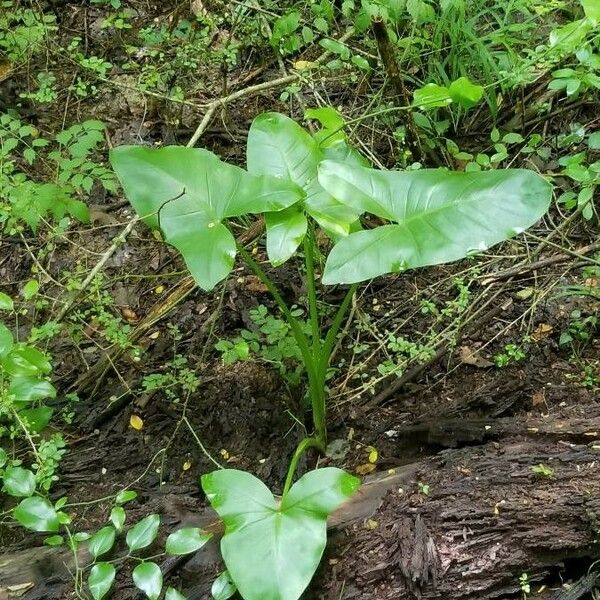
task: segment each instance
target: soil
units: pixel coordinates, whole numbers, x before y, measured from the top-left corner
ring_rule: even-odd
[[[418,465],[401,489],[392,489],[367,518],[336,528],[319,572],[305,595],[306,600],[443,598],[447,599],[522,598],[518,577],[528,572],[537,599],[557,599],[567,583],[580,585],[582,593],[568,598],[589,598],[595,581],[584,579],[600,554],[592,508],[581,497],[598,498],[600,475],[594,457],[600,447],[597,433],[584,427],[600,415],[598,384],[586,383],[581,364],[600,360],[600,344],[595,330],[587,342],[572,346],[559,343],[573,310],[598,316],[598,303],[591,297],[558,295],[566,285],[583,283],[582,266],[566,261],[507,279],[492,280],[495,274],[514,265],[530,249],[514,241],[480,264],[480,274],[468,274],[472,297],[469,312],[484,306],[474,325],[441,345],[441,352],[396,386],[394,377],[380,380],[363,392],[361,374],[347,381],[346,374],[361,334],[375,350],[365,367],[366,379],[375,376],[385,353],[365,331],[390,331],[401,326],[404,338],[417,339],[432,323],[419,309],[420,298],[442,304],[457,297],[453,280],[473,267],[472,261],[375,282],[359,297],[354,317],[368,329],[353,328],[335,356],[340,366],[331,383],[330,440],[342,440],[345,451],[333,459],[307,454],[300,471],[325,463],[372,476]],[[56,386],[79,394],[72,424],[63,428],[69,446],[51,497],[69,497],[74,531],[92,531],[106,522],[110,501],[81,504],[106,497],[129,485],[139,493],[127,512],[131,521],[155,511],[164,516],[162,535],[205,514],[206,502],[197,481],[200,475],[215,468],[212,460],[256,474],[276,492],[280,491],[291,454],[309,421],[303,407],[301,391],[289,385],[274,366],[252,360],[225,366],[213,349],[216,340],[231,337],[250,324],[249,309],[272,302],[253,276],[238,267],[221,293],[208,295],[189,287],[181,260],[140,225],[105,265],[103,286],[115,300],[111,310],[129,325],[142,352],[139,359],[108,346],[100,328],[91,321],[79,341],[66,334],[51,342]],[[146,97],[132,97],[118,87],[106,88],[99,97],[78,102],[69,112],[70,120],[95,117],[107,122],[110,143],[185,142],[203,115],[188,109],[174,128],[161,105],[148,106]],[[60,238],[45,268],[56,279],[80,266],[87,272],[132,216],[123,199],[95,190],[93,227],[70,230],[68,241]],[[243,161],[243,140],[251,119],[266,108],[288,112],[275,93],[244,100],[220,116],[226,127],[210,127],[200,142],[229,160]],[[210,584],[221,568],[214,550],[168,564],[167,578],[191,598],[210,598]],[[32,271],[32,256],[45,241],[31,238],[28,250],[19,239],[0,239],[0,274],[5,292],[16,292]],[[144,391],[140,385],[145,375],[165,372],[176,351],[199,378],[201,386],[187,397],[168,398],[163,390]],[[59,565],[42,554],[33,587],[27,586],[20,598],[73,598],[69,577],[58,575]],[[6,556],[38,551],[43,539],[12,526],[0,525],[0,544]],[[299,302],[304,291],[296,264],[274,273],[290,303]],[[502,368],[493,365],[494,355],[528,335],[525,357]],[[75,4],[66,2],[60,28],[78,30],[84,17]],[[139,598],[126,571],[120,573],[114,598]],[[52,131],[63,115],[32,112],[29,119]],[[594,242],[592,230],[583,225],[570,232],[576,248]],[[149,318],[179,289],[184,297],[156,321]],[[537,478],[531,469],[542,463],[556,469],[552,478]],[[47,296],[62,299],[66,292],[47,283]],[[32,313],[22,318],[24,333],[39,316]],[[266,80],[277,71],[269,64],[260,77]],[[133,415],[142,418],[141,430],[130,426]],[[2,84],[10,99],[15,81]],[[379,455],[373,464],[367,458],[374,447]],[[549,226],[543,222],[535,233],[545,235]],[[549,246],[541,258],[560,253]],[[77,306],[89,304],[94,298],[83,296]],[[334,290],[329,299],[334,304],[342,290]],[[190,427],[179,425],[184,410]],[[558,129],[570,118],[549,125]],[[178,328],[181,340],[174,337],[172,325]]]

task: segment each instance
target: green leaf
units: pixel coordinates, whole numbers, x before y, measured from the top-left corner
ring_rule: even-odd
[[[306,235],[307,227],[307,219],[303,211],[295,206],[292,206],[282,211],[266,213],[264,217],[267,233],[267,253],[273,266],[278,266],[282,264],[294,254]]]
[[[6,464],[8,460],[8,456],[6,452],[3,448],[0,447],[0,468],[4,466]]]
[[[88,545],[89,552],[93,557],[95,559],[111,550],[114,544],[116,532],[114,527],[106,526],[95,533],[90,539]]]
[[[38,433],[44,430],[50,421],[54,412],[52,408],[45,406],[28,409],[23,409],[19,411],[19,416],[27,422],[30,432]]]
[[[14,395],[16,402],[23,403],[27,403],[34,402],[48,398],[56,398],[56,388],[48,381],[27,375],[16,375],[12,378],[8,393]]]
[[[59,528],[59,517],[57,512],[49,501],[40,497],[31,497],[23,499],[12,513],[15,520],[28,529],[40,532],[56,532]]]
[[[592,23],[594,26],[600,24],[600,0],[580,0],[586,16]]]
[[[317,180],[317,169],[319,162],[325,158],[324,150],[312,136],[293,120],[286,116],[278,113],[265,113],[258,116],[252,123],[247,139],[247,168],[252,174],[269,175],[285,180],[289,179],[302,188],[306,194],[303,205],[296,210],[287,209],[284,213],[273,218],[267,213],[265,217],[267,232],[267,247],[269,258],[272,264],[279,265],[289,259],[302,241],[305,233],[304,220],[298,214],[302,208],[323,227],[326,232],[335,236],[343,236],[348,234],[351,224],[356,221],[357,215],[322,189]]]
[[[122,531],[126,516],[125,510],[119,506],[115,506],[111,511],[109,519],[114,526],[117,531],[120,532]]]
[[[115,568],[111,563],[101,562],[94,565],[91,570],[88,579],[88,585],[91,593],[94,600],[102,600],[109,591],[114,581],[116,573]]]
[[[444,86],[440,86],[434,83],[429,83],[423,87],[415,90],[413,94],[413,106],[426,110],[433,108],[442,107],[446,106],[452,103],[449,90]]]
[[[139,550],[148,546],[156,539],[160,522],[160,516],[156,514],[151,514],[140,521],[127,532],[126,539],[127,545],[131,551]]]
[[[232,580],[228,571],[224,571],[214,581],[211,587],[211,594],[214,600],[227,600],[233,596],[237,590],[236,586]]]
[[[212,534],[204,532],[199,528],[189,527],[180,529],[170,534],[167,539],[165,549],[167,554],[174,555],[184,555],[196,551],[201,548],[212,538]]]
[[[312,119],[318,121],[322,128],[313,135],[314,138],[322,148],[334,144],[336,141],[345,140],[346,138],[343,128],[345,124],[345,120],[339,111],[330,106],[307,109],[304,114],[304,119]]]
[[[25,345],[16,345],[7,355],[2,358],[2,365],[10,375],[27,377],[34,376],[41,374],[46,374],[50,372],[52,368],[51,364],[44,354],[35,348]]]
[[[163,576],[160,567],[156,564],[152,562],[144,562],[140,564],[133,570],[132,575],[135,586],[143,592],[151,600],[157,600],[162,589],[163,581]]]
[[[600,150],[600,130],[589,135],[588,140],[588,145],[590,149],[595,150]],[[1,352],[1,342],[0,344],[0,354]],[[1,336],[1,331],[0,334]]]
[[[122,505],[127,503],[137,498],[138,493],[133,490],[128,490],[126,489],[121,491],[116,495],[115,499],[115,503]]]
[[[25,300],[29,300],[35,296],[39,290],[40,286],[38,280],[30,280],[22,287],[21,293]]]
[[[359,488],[358,479],[336,468],[325,468],[309,472],[293,485],[287,496],[278,504],[273,495],[262,482],[247,472],[224,469],[202,476],[202,486],[213,507],[224,522],[225,532],[221,542],[222,556],[232,579],[244,600],[297,600],[310,581],[320,561],[326,542],[326,517]]]
[[[11,496],[22,497],[27,497],[32,496],[35,491],[36,483],[34,473],[27,469],[19,467],[11,467],[5,471],[3,478],[3,490]]]
[[[165,596],[165,600],[187,600],[186,596],[185,596],[177,590],[175,588],[169,587],[166,591]]]
[[[210,290],[231,272],[236,252],[235,241],[229,230],[221,223],[224,219],[252,213],[281,210],[299,201],[302,196],[301,190],[290,181],[264,176],[256,177],[235,166],[222,162],[217,156],[205,150],[172,146],[156,150],[132,146],[122,146],[111,151],[111,162],[129,200],[150,227],[160,227],[166,240],[180,251],[193,277],[201,288]]]
[[[63,536],[59,535],[53,535],[55,536],[51,536],[44,539],[44,544],[50,546],[58,546],[63,544],[64,540]]]
[[[351,167],[326,160],[320,167],[319,180],[326,189],[335,190],[338,197],[359,212],[369,212],[393,223],[370,230],[355,233],[339,241],[329,255],[323,277],[324,284],[352,283],[367,280],[387,273],[448,262],[462,258],[474,251],[482,251],[525,230],[542,217],[550,205],[552,188],[544,179],[531,171],[515,169],[463,173],[432,169],[400,172]]]
[[[14,343],[13,336],[10,330],[2,323],[0,323],[0,358],[6,355],[11,349]]]
[[[12,298],[6,294],[2,292],[0,292],[0,311],[12,311],[14,308],[14,304]]]
[[[482,97],[485,89],[482,86],[474,84],[466,77],[461,77],[452,82],[448,90],[449,94],[452,100],[465,108],[470,108],[478,104]]]

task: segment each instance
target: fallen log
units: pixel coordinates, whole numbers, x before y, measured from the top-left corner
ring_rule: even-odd
[[[499,598],[521,598],[518,576],[527,572],[532,585],[557,582],[559,574],[568,579],[570,565],[591,565],[600,555],[600,496],[599,445],[574,443],[564,435],[545,436],[524,435],[481,445],[441,451],[437,456],[398,468],[395,473],[370,480],[356,497],[332,516],[330,542],[320,571],[305,596],[307,600],[353,600],[405,600],[483,600]],[[0,598],[51,599],[64,597],[71,585],[72,558],[66,551],[43,547],[0,557]],[[211,583],[223,567],[219,562],[218,541],[221,526],[209,509],[199,512],[177,510],[178,497],[162,502],[166,522],[208,527],[216,534],[214,542],[189,558],[167,558],[162,565],[164,572],[174,575],[189,600],[209,600]],[[113,597],[123,599],[139,597],[134,587],[120,587]],[[549,596],[535,594],[536,599],[578,597],[557,595],[556,585]],[[591,579],[584,580],[577,589],[589,589]],[[574,579],[583,579],[581,567]],[[578,439],[580,431],[576,426],[573,432]]]

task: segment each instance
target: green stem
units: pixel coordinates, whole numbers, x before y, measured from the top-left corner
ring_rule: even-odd
[[[307,291],[309,307],[309,316],[311,325],[312,337],[312,345],[315,358],[320,354],[321,347],[320,330],[317,301],[314,260],[314,238],[310,229],[304,237],[303,243],[306,265],[306,275]]]
[[[358,284],[352,284],[348,290],[338,310],[330,327],[324,342],[322,346],[318,368],[321,377],[325,380],[327,369],[329,365],[329,361],[336,341],[337,335],[343,323],[347,313],[351,305],[352,299],[358,288]]]
[[[298,345],[302,355],[308,378],[313,420],[315,430],[320,446],[326,447],[325,396],[325,381],[320,369],[321,356],[320,339],[318,352],[314,353],[309,344],[308,340],[296,318],[294,317],[272,281],[246,249],[239,245],[238,250],[241,256],[269,291],[291,327],[292,333]]]
[[[310,437],[302,440],[297,447],[291,460],[286,478],[282,495],[282,501],[286,496],[292,484],[295,473],[296,472],[299,460],[304,452],[310,448],[316,448],[323,452],[325,451],[325,448],[320,440],[314,437]]]

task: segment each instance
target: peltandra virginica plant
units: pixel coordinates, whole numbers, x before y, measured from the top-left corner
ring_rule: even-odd
[[[110,160],[132,205],[150,228],[160,228],[165,240],[179,250],[198,285],[207,292],[231,272],[237,252],[268,289],[291,328],[303,358],[315,432],[300,443],[293,456],[279,502],[260,480],[242,471],[225,469],[202,476],[201,485],[226,527],[220,549],[231,577],[245,600],[296,600],[307,586],[318,565],[326,543],[326,517],[358,488],[359,480],[335,467],[311,471],[291,486],[299,458],[310,447],[326,450],[326,377],[330,356],[358,284],[381,275],[456,260],[510,238],[535,223],[548,210],[552,187],[536,173],[520,169],[469,173],[432,169],[402,172],[374,170],[348,145],[342,132],[327,123],[340,123],[333,109],[318,109],[310,114],[325,125],[313,136],[283,114],[267,113],[257,117],[249,130],[247,149],[247,170],[226,163],[207,150],[171,146],[157,149],[129,146],[114,149]],[[267,257],[277,267],[301,250],[305,263],[310,332],[308,336],[256,258],[233,238],[226,221],[249,213],[265,215]],[[333,241],[321,278],[324,285],[351,284],[332,321],[324,324],[319,312],[316,264],[318,227]],[[384,224],[362,231],[359,219],[365,212],[379,217]]]

